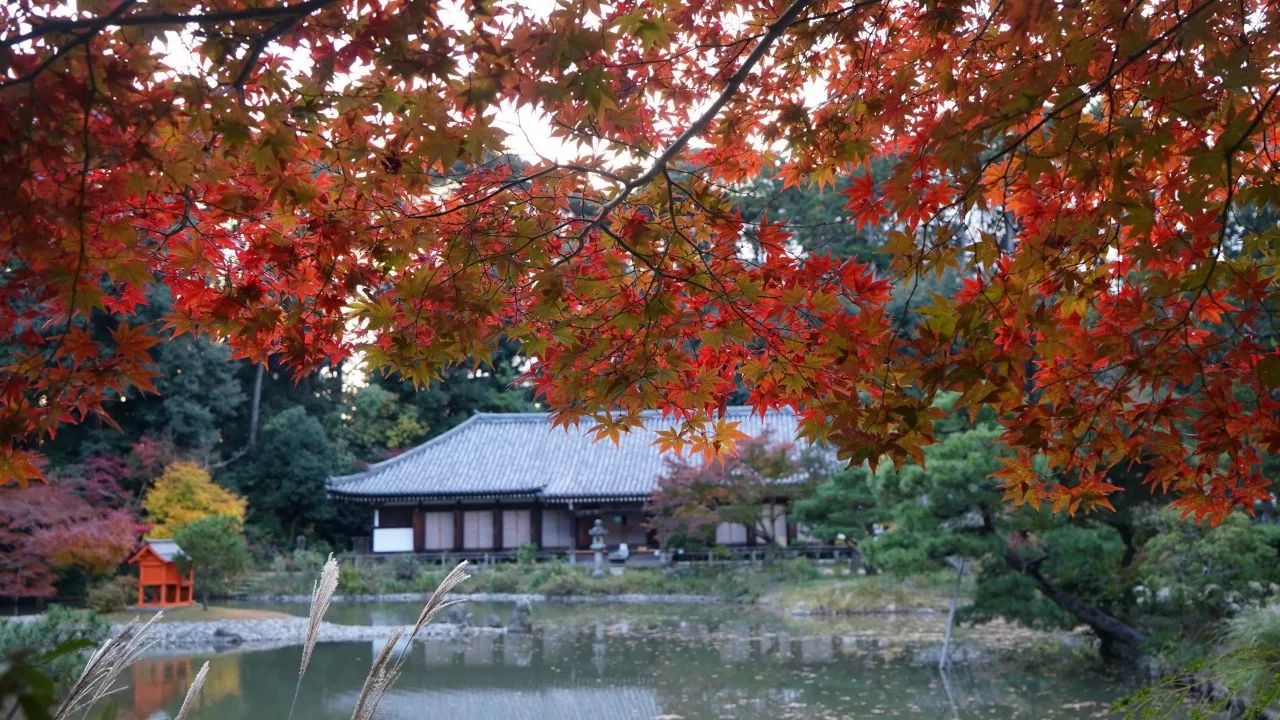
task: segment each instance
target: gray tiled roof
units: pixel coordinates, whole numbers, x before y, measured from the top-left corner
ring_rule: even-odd
[[[179,545],[174,541],[170,539],[149,539],[145,541],[152,550],[166,562],[171,562],[183,553]]]
[[[441,435],[395,457],[368,467],[364,472],[328,479],[329,496],[352,501],[395,498],[409,500],[509,496],[540,497],[554,502],[575,499],[643,499],[649,497],[664,466],[664,456],[653,443],[659,430],[673,426],[673,421],[655,412],[646,414],[644,426],[623,434],[618,445],[607,439],[596,441],[586,427],[554,430],[546,413],[479,413]],[[774,441],[792,441],[797,435],[797,417],[790,410],[770,411],[763,418],[746,407],[729,407],[725,417],[740,423],[739,430],[758,437],[767,430]]]

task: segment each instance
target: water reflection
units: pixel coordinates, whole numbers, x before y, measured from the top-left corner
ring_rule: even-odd
[[[134,664],[129,674],[131,701],[123,704],[119,697],[114,698],[121,717],[142,720],[149,718],[167,716],[175,708],[179,706],[199,666],[195,658],[188,656],[158,656],[142,658]],[[197,710],[215,706],[223,700],[241,695],[241,662],[234,660],[228,662],[214,661],[210,666],[203,690],[196,705]]]
[[[583,612],[576,622],[548,623],[533,635],[479,635],[454,641],[432,640],[413,645],[402,677],[384,702],[384,717],[443,717],[449,720],[523,720],[589,717],[604,720],[835,719],[871,716],[1000,720],[1058,718],[1073,720],[1102,715],[1111,699],[1126,690],[1120,682],[1084,665],[1056,675],[1030,671],[1020,662],[958,667],[944,679],[931,663],[912,663],[912,652],[886,653],[873,638],[850,632],[793,632],[776,622],[659,620]],[[214,655],[200,711],[194,717],[212,720],[283,716],[292,696],[298,648]],[[358,690],[380,643],[328,643],[316,649],[295,717],[320,719],[349,717]],[[204,657],[147,658],[134,667],[124,717],[146,718],[175,713],[187,684]]]
[[[145,658],[136,663],[132,669],[132,679],[134,690],[133,702],[130,711],[133,716],[144,718],[168,707],[176,698],[180,701],[194,674],[191,658]]]

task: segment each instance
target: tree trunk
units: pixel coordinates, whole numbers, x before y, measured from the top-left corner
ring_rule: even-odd
[[[262,388],[265,365],[258,364],[256,370],[251,402],[249,425],[247,441],[247,448],[251,451],[255,450],[259,423]]]
[[[200,593],[200,599],[203,611],[207,612],[209,608],[208,597],[208,593],[207,588],[202,587]]]
[[[1137,630],[1123,621],[1087,604],[1082,600],[1050,582],[1039,570],[1044,558],[1029,560],[1023,558],[1013,551],[1006,549],[1004,559],[1010,568],[1032,578],[1040,592],[1062,609],[1086,624],[1098,635],[1101,641],[1101,652],[1105,657],[1132,658],[1145,641],[1145,637]]]

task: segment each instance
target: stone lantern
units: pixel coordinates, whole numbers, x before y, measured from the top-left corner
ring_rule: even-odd
[[[592,577],[604,577],[603,560],[603,552],[606,547],[604,540],[606,532],[601,519],[596,519],[593,525],[588,532],[592,539],[590,548],[594,553],[594,564],[592,572]]]

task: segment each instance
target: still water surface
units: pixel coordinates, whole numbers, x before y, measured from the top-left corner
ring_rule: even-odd
[[[560,606],[538,605],[533,635],[482,635],[455,641],[432,641],[413,645],[403,675],[383,702],[384,717],[454,720],[650,720],[932,718],[1000,720],[1055,718],[1071,720],[1106,716],[1110,702],[1130,687],[1088,660],[1048,661],[1025,650],[997,652],[994,659],[962,665],[945,680],[924,656],[937,642],[940,618],[913,616],[831,622],[794,620],[737,608]],[[299,647],[270,650],[148,657],[126,674],[131,685],[117,698],[124,718],[172,717],[179,706],[187,684],[204,659],[213,661],[196,719],[285,718],[293,694]],[[378,643],[327,643],[316,647],[294,718],[348,718]],[[334,605],[329,618],[340,623],[407,623],[416,612],[414,604]],[[491,612],[505,617],[505,606],[487,605],[470,609],[480,622]],[[965,642],[971,646],[983,643],[972,635]]]

